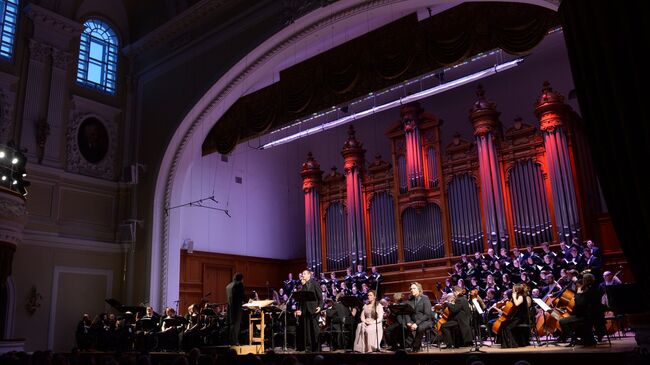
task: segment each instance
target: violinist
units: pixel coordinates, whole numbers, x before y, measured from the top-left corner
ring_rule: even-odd
[[[442,340],[441,348],[459,347],[471,344],[472,340],[472,332],[470,324],[470,319],[471,311],[468,300],[463,295],[463,290],[458,287],[454,287],[451,295],[445,305],[449,308],[450,316],[446,322],[441,326]]]
[[[498,334],[502,348],[512,348],[526,346],[529,344],[529,340],[530,332],[527,328],[519,332],[515,332],[515,328],[520,324],[525,324],[529,323],[529,308],[532,301],[529,296],[527,286],[520,284],[518,284],[513,287],[511,299],[514,307],[509,316],[501,325],[499,334]]]
[[[571,315],[565,318],[560,319],[560,323],[563,333],[572,336],[570,347],[578,343],[576,336],[581,339],[581,343],[585,346],[593,346],[597,343],[594,337],[593,330],[594,324],[599,330],[599,337],[604,323],[603,316],[603,308],[601,302],[600,294],[595,282],[595,277],[591,274],[587,272],[577,286],[577,291],[575,297],[575,304]]]

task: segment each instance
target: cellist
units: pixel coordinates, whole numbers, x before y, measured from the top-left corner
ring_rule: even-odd
[[[600,301],[600,294],[595,282],[595,276],[587,272],[578,284],[575,299],[575,304],[571,315],[565,318],[560,319],[560,323],[563,333],[573,336],[569,346],[574,346],[577,342],[576,336],[581,339],[581,343],[585,346],[592,346],[596,345],[596,340],[594,339],[593,328],[595,324],[598,329],[602,329],[603,322],[603,307]]]
[[[522,284],[517,284],[513,287],[512,294],[512,301],[514,308],[509,317],[501,325],[499,333],[501,348],[510,348],[528,346],[530,331],[525,330],[525,333],[514,333],[513,331],[518,324],[529,323],[529,308],[532,301],[529,296],[527,287]]]
[[[450,316],[446,323],[441,326],[442,338],[443,345],[441,345],[441,348],[455,347],[467,345],[471,344],[472,340],[472,331],[470,323],[471,309],[470,309],[468,300],[463,295],[463,289],[457,286],[453,288],[452,295],[446,304],[450,312]],[[461,339],[455,339],[452,333],[453,328],[458,328],[461,335]]]

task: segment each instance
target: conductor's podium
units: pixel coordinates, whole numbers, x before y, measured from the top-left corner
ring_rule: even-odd
[[[264,338],[265,328],[265,314],[262,309],[272,304],[273,300],[261,300],[257,301],[252,301],[243,305],[245,309],[250,310],[249,321],[249,345],[233,346],[231,347],[236,350],[238,354],[246,354],[250,353],[255,354],[261,354],[265,352],[264,346],[265,336]],[[255,337],[255,330],[259,328],[259,336]]]

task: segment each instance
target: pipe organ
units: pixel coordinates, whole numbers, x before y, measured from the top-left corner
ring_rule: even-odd
[[[586,201],[585,197],[599,196],[592,166],[581,166],[591,161],[580,142],[582,121],[546,81],[534,108],[540,127],[529,124],[519,118],[504,132],[496,104],[486,99],[485,92],[480,85],[468,117],[474,131],[474,140],[468,140],[456,135],[443,151],[440,138],[441,119],[423,110],[417,102],[404,105],[400,111],[400,118],[385,132],[392,146],[392,164],[378,156],[366,166],[365,152],[351,125],[341,153],[344,159],[343,175],[335,167],[324,175],[311,152],[301,170],[305,200],[307,264],[317,272],[340,270],[353,265],[388,265],[403,262],[443,262],[450,257],[504,247],[538,245],[544,242],[569,241],[584,234],[595,234],[588,229],[598,212],[585,211],[599,204]]]

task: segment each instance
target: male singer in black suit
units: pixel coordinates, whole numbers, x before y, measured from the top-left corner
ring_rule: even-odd
[[[422,337],[427,329],[432,328],[432,306],[428,297],[422,293],[423,289],[421,284],[417,282],[413,282],[410,287],[411,297],[407,303],[414,309],[415,313],[411,315],[411,319],[406,324],[407,329],[411,331],[408,333],[413,336],[412,345],[413,351],[416,352],[420,351]]]
[[[320,304],[322,301],[322,293],[317,283],[312,278],[311,271],[307,269],[302,272],[302,287],[301,292],[313,292],[316,300],[310,301],[305,301],[300,303],[300,309],[295,312],[298,317],[297,339],[296,346],[298,351],[303,351],[307,348],[314,352],[319,351],[319,343],[318,339],[320,330],[317,316],[321,309]]]
[[[471,315],[471,309],[468,301],[463,295],[463,289],[459,287],[455,286],[452,292],[454,297],[453,301],[446,303],[446,304],[450,311],[450,316],[446,323],[441,326],[442,335],[445,346],[441,348],[452,347],[457,347],[469,344],[472,342],[472,331],[470,323]],[[454,338],[452,331],[456,331],[457,328],[460,334],[460,338]]]
[[[229,337],[229,341],[231,345],[239,345],[239,338],[242,316],[242,305],[245,299],[244,290],[243,277],[243,273],[236,273],[233,278],[233,281],[226,286],[228,305],[228,310],[227,312],[230,326]]]

